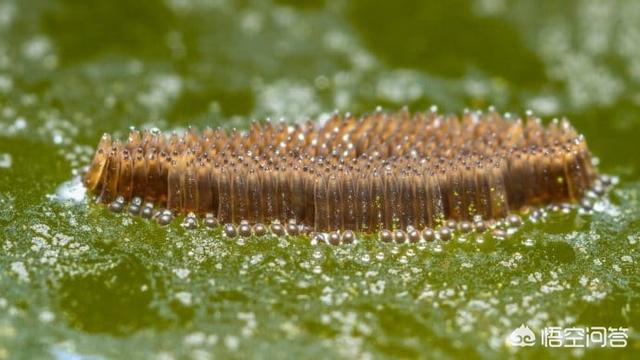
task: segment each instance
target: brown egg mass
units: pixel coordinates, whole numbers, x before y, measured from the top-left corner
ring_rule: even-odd
[[[201,134],[190,128],[183,136],[150,131],[131,131],[127,142],[119,142],[104,134],[84,181],[100,202],[109,203],[117,199],[130,200],[137,197],[178,213],[212,214],[217,220],[227,223],[269,223],[278,219],[283,225],[293,220],[317,231],[348,230],[375,232],[382,229],[433,228],[450,220],[473,224],[478,219],[503,219],[510,213],[551,204],[579,201],[597,178],[585,140],[566,120],[553,121],[545,127],[537,117],[511,120],[490,109],[488,113],[466,112],[460,117],[432,112],[411,114],[406,111],[387,113],[379,111],[360,117],[335,115],[323,124],[313,122],[297,125],[254,122],[246,132],[205,129]]]

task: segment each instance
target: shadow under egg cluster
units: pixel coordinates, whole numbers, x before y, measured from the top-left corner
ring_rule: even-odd
[[[465,111],[461,117],[439,114],[435,111],[411,114],[405,110],[395,113],[377,112],[360,117],[335,115],[324,123],[310,122],[300,125],[253,123],[247,132],[206,129],[200,134],[191,128],[182,135],[133,130],[124,144],[104,134],[84,181],[86,187],[113,211],[126,211],[167,225],[179,214],[186,214],[181,225],[187,229],[222,226],[225,236],[311,235],[313,242],[335,244],[350,243],[355,240],[354,232],[377,233],[381,241],[401,243],[451,239],[454,233],[483,233],[490,230],[495,237],[504,237],[507,228],[519,227],[523,221],[516,213],[535,213],[548,206],[588,201],[587,193],[604,193],[610,181],[598,175],[583,137],[565,120],[554,120],[546,126],[530,113],[525,120],[502,116],[491,108],[487,113]]]

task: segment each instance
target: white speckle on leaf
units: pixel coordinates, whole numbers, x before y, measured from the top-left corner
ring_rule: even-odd
[[[38,315],[38,319],[42,322],[45,323],[49,323],[55,319],[55,316],[51,311],[45,310]]]
[[[17,261],[12,263],[11,264],[10,266],[12,271],[13,272],[18,276],[19,281],[29,282],[30,278],[27,270],[23,262]]]
[[[47,37],[41,36],[37,36],[24,43],[22,50],[25,57],[31,60],[37,60],[42,59],[45,55],[51,51],[51,43]]]
[[[190,272],[190,270],[183,268],[178,268],[173,270],[174,274],[179,278],[183,280],[187,278],[189,276]]]
[[[240,25],[243,30],[248,33],[254,34],[260,32],[263,26],[263,17],[261,13],[256,11],[248,11],[240,18]]]
[[[83,201],[86,197],[86,188],[82,182],[81,176],[77,176],[72,179],[61,184],[56,190],[54,194],[50,194],[47,196],[49,200],[59,202],[66,202],[79,203]]]
[[[6,75],[2,74],[0,74],[0,93],[8,94],[13,88],[13,79],[10,77]]]
[[[190,306],[192,303],[192,294],[189,292],[179,292],[175,294],[175,296],[182,304],[186,306]]]
[[[274,83],[259,87],[258,91],[257,106],[258,112],[277,118],[283,118],[296,121],[306,121],[309,116],[318,114],[320,107],[317,101],[317,96],[313,87],[300,82],[281,80]]]
[[[251,312],[246,312],[248,313],[240,312],[242,313],[238,313],[238,319],[245,321],[245,325],[241,330],[241,334],[245,337],[250,337],[254,333],[256,326],[257,328],[257,323],[255,318],[255,314]]]
[[[224,338],[224,343],[227,348],[231,351],[234,351],[238,349],[239,345],[239,341],[238,337],[230,335],[229,335]]]
[[[369,287],[372,294],[376,295],[380,295],[384,293],[385,289],[385,281],[383,280],[379,280],[374,283],[369,285],[371,286]]]
[[[151,78],[149,85],[149,90],[145,93],[140,94],[138,97],[138,101],[150,110],[154,112],[165,110],[170,104],[174,100],[180,95],[183,87],[183,81],[178,75],[170,74],[160,74]]]
[[[183,341],[186,345],[195,346],[203,344],[205,342],[206,336],[203,332],[195,332],[185,336]]]
[[[551,115],[557,113],[560,107],[560,103],[556,97],[548,95],[541,95],[534,97],[530,98],[527,102],[527,108],[529,108],[538,114],[543,115]]]
[[[13,162],[11,154],[7,153],[2,153],[4,154],[0,154],[0,168],[9,168],[11,167]]]
[[[405,103],[417,100],[423,95],[423,88],[418,73],[408,70],[399,70],[382,77],[378,82],[376,90],[379,97],[386,100],[397,103]]]
[[[38,223],[31,226],[31,228],[35,233],[45,237],[48,238],[51,236],[49,232],[50,230],[49,226],[45,224]]]

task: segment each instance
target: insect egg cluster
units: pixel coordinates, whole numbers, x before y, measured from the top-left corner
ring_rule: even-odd
[[[379,111],[360,117],[336,114],[324,123],[310,122],[296,125],[254,122],[246,132],[206,129],[200,133],[191,128],[182,135],[133,130],[125,143],[103,136],[84,180],[86,187],[113,211],[127,211],[166,225],[178,214],[186,214],[182,223],[184,228],[223,226],[223,233],[229,237],[318,233],[314,241],[334,244],[354,242],[354,232],[377,233],[382,241],[407,242],[449,240],[453,233],[482,232],[499,224],[516,227],[523,221],[517,214],[528,209],[540,209],[550,205],[582,202],[587,192],[603,192],[608,183],[596,173],[584,138],[565,120],[555,120],[544,126],[539,118],[529,115],[524,119],[509,119],[491,109],[487,113],[465,111],[461,116],[440,114],[434,111],[412,114],[407,111],[388,113]]]

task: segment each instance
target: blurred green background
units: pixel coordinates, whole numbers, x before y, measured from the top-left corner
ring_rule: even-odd
[[[640,158],[638,154],[640,94],[640,1],[509,1],[505,0],[397,1],[281,0],[275,1],[187,0],[0,0],[0,359],[48,359],[379,358],[427,358],[578,357],[635,358],[640,352],[640,233]],[[547,119],[566,115],[585,136],[603,171],[621,178],[612,193],[598,202],[594,213],[552,214],[544,224],[528,224],[505,241],[473,236],[441,245],[385,245],[365,236],[354,246],[314,247],[304,238],[226,240],[216,231],[184,231],[176,224],[166,228],[124,215],[113,215],[100,206],[60,200],[75,171],[87,163],[102,132],[124,135],[130,126],[178,131],[189,125],[244,128],[251,119],[280,118],[293,122],[325,116],[335,109],[363,114],[376,108],[424,110],[434,103],[445,113],[496,105],[499,110],[521,115],[528,108]],[[538,332],[546,326],[606,326],[631,328],[626,349],[589,349],[511,348],[504,339],[522,323]]]

